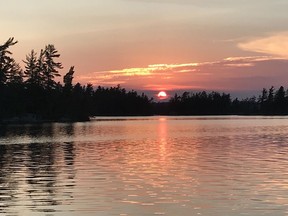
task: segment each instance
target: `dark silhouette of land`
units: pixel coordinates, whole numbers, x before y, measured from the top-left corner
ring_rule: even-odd
[[[232,100],[230,94],[214,92],[208,93],[204,91],[195,93],[184,92],[181,96],[176,94],[167,102],[154,102],[153,98],[149,98],[144,94],[139,94],[135,91],[129,91],[119,86],[109,88],[100,86],[96,87],[90,84],[84,86],[79,83],[73,85],[74,67],[70,67],[69,71],[63,76],[63,84],[55,81],[55,78],[60,76],[58,69],[62,69],[62,64],[57,61],[60,55],[54,45],[48,45],[38,53],[33,50],[27,55],[24,61],[25,67],[23,70],[13,58],[9,48],[17,43],[14,38],[10,38],[2,45],[0,45],[0,123],[19,122],[69,121],[86,121],[92,116],[109,116],[164,115],[229,115],[233,114],[242,115],[284,115],[288,114],[288,92],[282,86],[276,90],[272,87],[268,90],[264,88],[261,94],[258,98],[254,97],[238,100],[237,98]]]

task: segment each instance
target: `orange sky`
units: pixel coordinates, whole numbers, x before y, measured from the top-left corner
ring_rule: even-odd
[[[118,84],[126,88],[138,90],[167,90],[171,91],[193,89],[198,89],[232,91],[251,91],[260,90],[264,87],[285,85],[288,78],[288,29],[287,25],[288,17],[287,10],[288,2],[284,0],[240,0],[236,1],[226,0],[88,0],[81,1],[73,0],[58,0],[42,1],[30,0],[24,1],[11,0],[0,4],[1,41],[3,42],[13,35],[19,42],[13,49],[14,57],[20,62],[31,49],[38,51],[46,45],[50,43],[54,44],[61,54],[61,61],[64,67],[62,75],[67,72],[70,66],[74,65],[76,70],[75,81],[85,84],[90,83],[97,85],[114,86]]]

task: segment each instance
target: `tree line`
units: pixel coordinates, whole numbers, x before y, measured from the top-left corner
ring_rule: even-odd
[[[68,71],[63,77],[63,84],[54,80],[60,76],[59,70],[63,68],[61,63],[58,60],[60,55],[54,45],[49,44],[37,54],[33,49],[27,56],[24,61],[24,69],[21,68],[19,63],[15,61],[9,48],[17,43],[14,38],[10,38],[2,45],[0,45],[0,120],[3,121],[13,119],[23,120],[48,121],[73,121],[88,120],[89,116],[104,115],[151,115],[151,100],[144,94],[139,95],[136,91],[129,91],[119,86],[107,88],[99,86],[97,89],[92,84],[82,85],[79,83],[73,85],[74,72],[74,65]]]
[[[230,94],[214,92],[208,93],[204,91],[195,93],[184,92],[181,96],[176,95],[171,98],[166,108],[166,112],[168,112],[177,115],[288,115],[288,89],[286,90],[282,85],[279,89],[275,89],[273,86],[269,89],[263,88],[261,94],[257,97],[254,96],[252,97],[239,100],[238,97],[232,100]]]
[[[236,114],[237,115],[288,115],[288,92],[282,85],[278,90],[273,87],[269,89],[264,88],[259,96],[239,100],[238,98],[232,99],[230,94],[215,92],[185,92],[181,95],[176,94],[167,102],[157,102],[143,93],[139,95],[135,90],[128,91],[119,85],[115,87],[96,87],[91,84],[82,85],[79,83],[73,84],[75,70],[73,65],[63,77],[63,83],[56,82],[55,78],[60,77],[59,69],[63,69],[62,64],[58,61],[60,54],[53,44],[46,45],[38,54],[34,49],[29,53],[23,61],[24,65],[24,69],[14,60],[10,47],[18,43],[13,38],[9,38],[3,45],[0,45],[0,122],[12,120],[27,121],[78,121],[87,120],[92,116],[119,116],[142,115],[226,115]]]

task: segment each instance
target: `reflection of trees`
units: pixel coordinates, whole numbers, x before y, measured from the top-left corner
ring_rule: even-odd
[[[7,210],[12,206],[14,206],[18,199],[17,197],[19,185],[19,178],[21,178],[20,172],[24,167],[23,165],[24,147],[20,145],[0,145],[0,173],[1,171],[0,180],[0,185],[1,189],[0,192],[0,213],[7,213]],[[16,154],[13,153],[16,152]]]
[[[66,167],[67,181],[66,187],[69,188],[74,187],[75,183],[74,178],[75,180],[75,171],[74,167],[75,157],[75,150],[74,143],[65,143],[63,146],[64,153],[65,167]],[[71,199],[72,197],[72,192],[70,195]]]
[[[74,159],[75,155],[74,150],[75,152],[74,145],[74,144],[70,142],[67,142],[69,143],[65,143],[63,146],[64,152],[64,157],[66,166],[73,166],[74,164]]]
[[[23,208],[27,208],[31,211],[42,212],[56,212],[55,205],[69,205],[73,199],[73,192],[75,173],[74,165],[75,157],[75,151],[74,142],[68,143],[33,143],[26,145],[0,145],[0,214],[18,214]],[[38,130],[33,126],[22,127],[16,135],[15,127],[6,127],[3,133],[1,130],[1,136],[25,135],[36,136],[53,136],[53,126],[46,125],[41,127],[38,124]],[[74,130],[73,124],[63,126],[68,135],[72,135]]]
[[[41,206],[51,206],[59,204],[54,198],[56,193],[55,188],[56,183],[57,171],[55,164],[55,149],[49,144],[30,144],[28,147],[29,154],[28,167],[27,174],[28,174],[27,178],[27,182],[29,186],[27,190],[31,199],[36,206],[40,205]]]
[[[4,125],[0,126],[0,137],[8,137],[23,136],[27,136],[35,138],[42,136],[47,136],[51,137],[54,136],[52,124],[35,124],[33,125],[24,125],[26,126],[20,125]]]

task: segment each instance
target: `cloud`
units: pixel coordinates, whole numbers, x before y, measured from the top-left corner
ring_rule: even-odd
[[[223,91],[236,90],[260,90],[264,87],[286,85],[282,82],[288,79],[288,73],[286,72],[288,67],[288,60],[281,58],[270,56],[254,56],[250,57],[231,57],[218,61],[211,62],[193,63],[163,64],[153,64],[146,67],[134,68],[127,68],[115,70],[103,71],[98,71],[93,73],[88,76],[80,76],[78,81],[85,83],[91,83],[95,85],[108,86],[120,84],[127,88],[143,90],[175,90],[188,89],[219,90]]]
[[[253,39],[245,42],[239,43],[237,46],[243,50],[248,51],[260,53],[263,53],[275,56],[283,57],[284,58],[288,58],[288,32],[279,32],[281,33],[276,33],[272,35],[260,38]]]

